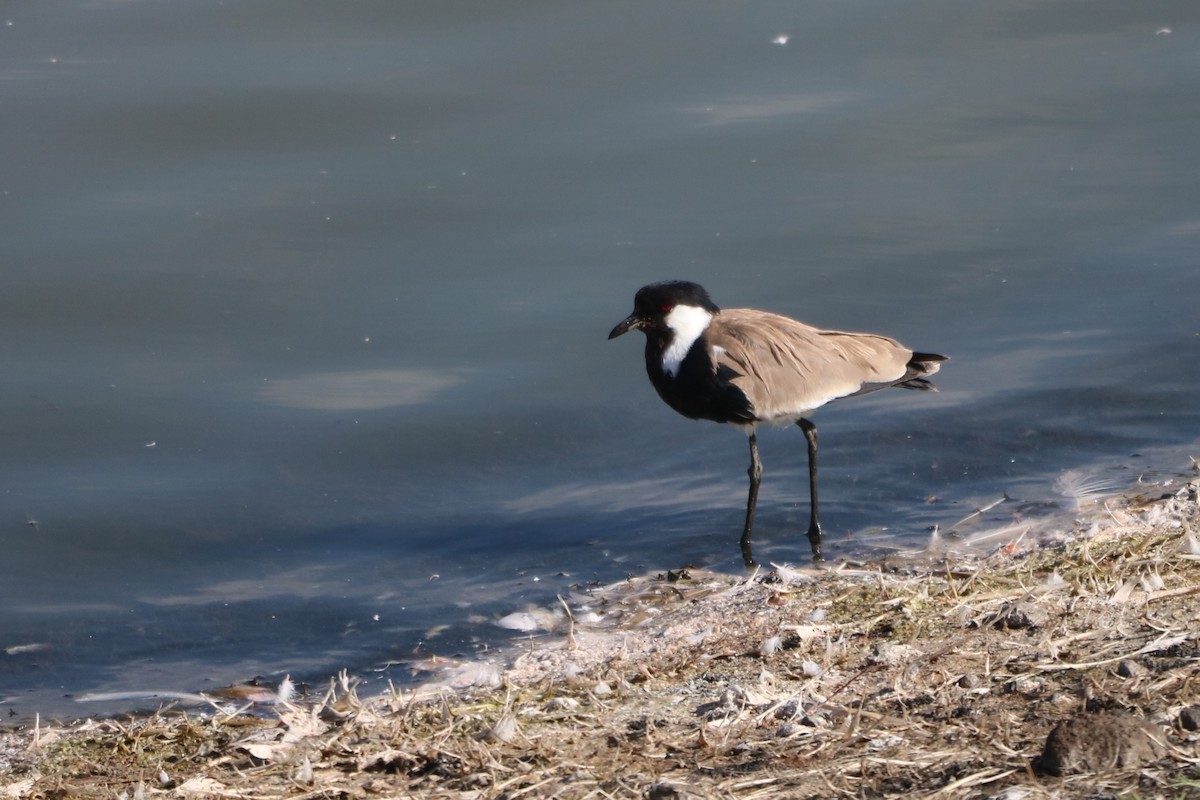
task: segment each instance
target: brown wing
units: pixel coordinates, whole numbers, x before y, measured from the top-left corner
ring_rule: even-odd
[[[706,337],[716,368],[728,367],[741,375],[731,380],[750,398],[757,419],[766,421],[798,418],[833,400],[871,388],[882,388],[902,381],[909,372],[908,364],[914,353],[894,340],[880,335],[822,330],[776,314],[749,309],[728,309],[720,312],[709,327]]]

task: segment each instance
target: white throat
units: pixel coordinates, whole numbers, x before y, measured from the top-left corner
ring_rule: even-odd
[[[674,334],[670,344],[663,355],[662,368],[667,375],[675,376],[682,362],[696,341],[708,327],[713,317],[712,313],[700,307],[687,305],[677,305],[665,316],[665,322]]]

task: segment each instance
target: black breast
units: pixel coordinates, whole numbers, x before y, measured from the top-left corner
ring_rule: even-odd
[[[721,423],[745,424],[756,422],[750,403],[743,391],[730,381],[741,373],[723,365],[714,371],[707,353],[707,346],[702,336],[693,344],[675,376],[667,375],[662,368],[663,343],[656,343],[648,336],[646,351],[646,367],[651,381],[660,396],[672,409],[689,418],[710,420]]]

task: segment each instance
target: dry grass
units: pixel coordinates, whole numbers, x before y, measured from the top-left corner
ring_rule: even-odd
[[[1109,499],[1084,520],[1030,523],[989,554],[954,553],[945,548],[868,569],[799,570],[782,567],[747,579],[698,573],[638,579],[571,600],[559,636],[534,640],[504,668],[463,665],[422,690],[359,700],[347,675],[333,680],[325,698],[277,705],[266,713],[160,714],[127,722],[107,721],[54,730],[14,730],[0,740],[0,797],[359,798],[830,798],[834,797],[1041,798],[1161,797],[1200,798],[1199,734],[1188,730],[1200,685],[1197,596],[1200,591],[1197,485],[1194,481],[1164,497]],[[1154,741],[1134,757],[1083,763],[1087,771],[1062,777],[1038,776],[1031,767],[1056,723],[1096,711],[1119,712]],[[1107,712],[1075,724],[1087,733]]]

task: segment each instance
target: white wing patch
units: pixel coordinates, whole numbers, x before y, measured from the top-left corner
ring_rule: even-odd
[[[680,304],[674,307],[665,318],[666,323],[674,333],[671,343],[663,354],[662,367],[665,373],[672,376],[676,375],[680,365],[696,341],[708,327],[713,317],[710,312],[700,307]]]

